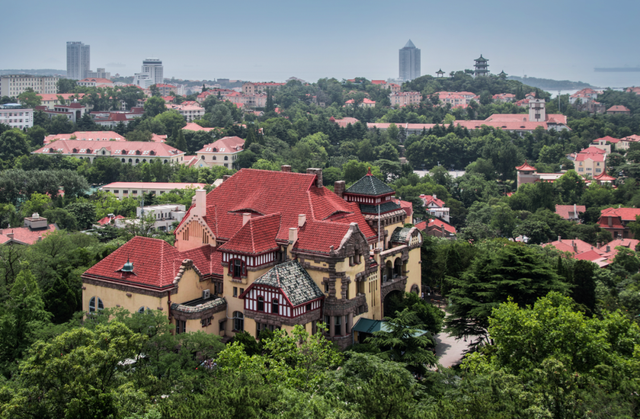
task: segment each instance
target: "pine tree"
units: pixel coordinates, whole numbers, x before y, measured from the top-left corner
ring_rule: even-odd
[[[267,96],[265,109],[265,113],[271,112],[275,110],[275,109],[271,92],[271,89],[267,89]]]
[[[179,130],[178,136],[175,145],[176,148],[181,151],[187,152],[187,144],[185,139],[184,136],[183,130]]]

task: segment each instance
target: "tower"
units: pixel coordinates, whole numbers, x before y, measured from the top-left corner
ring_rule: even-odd
[[[474,73],[476,77],[479,76],[484,76],[489,74],[488,66],[488,62],[489,60],[485,58],[481,55],[479,58],[474,60],[475,61],[474,68],[475,66],[475,71]]]
[[[161,84],[164,82],[163,75],[163,68],[162,61],[158,59],[154,58],[148,58],[143,61],[142,73],[148,73],[153,83],[151,84]]]
[[[399,78],[404,81],[409,81],[421,76],[421,62],[420,49],[416,48],[410,39],[403,48],[399,50]]]
[[[90,70],[90,46],[79,42],[67,42],[67,78],[77,80],[81,80],[87,77]]]

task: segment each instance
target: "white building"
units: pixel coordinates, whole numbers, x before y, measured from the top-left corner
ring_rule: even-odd
[[[235,136],[231,137],[224,137],[210,144],[205,145],[203,148],[196,153],[196,159],[191,163],[197,167],[202,167],[223,166],[227,168],[232,168],[234,162],[238,159],[238,154],[244,150],[244,146],[245,140]]]
[[[207,184],[199,183],[184,183],[162,182],[114,182],[101,187],[100,190],[113,193],[119,200],[128,197],[137,197],[146,194],[152,193],[157,196],[167,193],[177,189],[204,189]]]
[[[90,72],[90,46],[79,42],[67,42],[67,78],[76,80],[80,80],[88,77],[88,73]]]
[[[153,230],[169,231],[173,230],[173,223],[182,221],[186,213],[185,207],[184,205],[170,204],[164,205],[146,206],[142,208],[138,207],[136,210],[137,214],[137,218],[141,218],[144,213],[144,217],[151,215],[156,219],[153,226]],[[118,223],[125,220],[116,220],[116,226],[118,227]]]
[[[162,61],[156,58],[148,58],[143,61],[142,69],[141,73],[135,73],[134,76],[133,84],[137,85],[145,89],[155,84],[162,84],[164,80],[163,75],[163,68]]]
[[[33,109],[25,108],[22,107],[18,104],[6,104],[0,106],[0,124],[8,125],[12,128],[25,129],[33,126]]]
[[[43,94],[53,94],[57,93],[57,82],[60,78],[56,76],[36,76],[20,74],[14,75],[6,75],[0,76],[0,96],[16,97],[28,88],[33,89],[36,93]]]
[[[205,113],[205,109],[200,106],[194,101],[188,101],[178,105],[176,104],[166,104],[167,109],[173,109],[177,111],[184,117],[187,122],[190,122],[199,119],[203,117]]]

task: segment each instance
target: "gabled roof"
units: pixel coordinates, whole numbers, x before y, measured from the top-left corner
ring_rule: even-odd
[[[594,177],[595,180],[608,182],[615,181],[616,179],[616,178],[607,174],[606,172],[603,172],[599,175]]]
[[[252,218],[244,225],[240,229],[230,240],[219,247],[219,251],[227,251],[255,255],[277,250],[279,246],[276,241],[281,225],[281,217],[279,213]]]
[[[620,139],[614,138],[610,136],[606,136],[597,139],[592,142],[598,142],[603,140],[614,144],[620,142]]]
[[[30,245],[35,243],[47,234],[56,230],[56,224],[49,224],[46,229],[32,230],[28,227],[9,228],[0,230],[0,244],[11,243]],[[8,236],[12,233],[13,237]]]
[[[611,111],[616,112],[630,112],[630,111],[626,106],[620,105],[615,105],[606,110],[608,111],[607,112]]]
[[[423,201],[425,206],[427,206],[427,207],[431,204],[433,204],[441,208],[445,207],[445,202],[442,200],[437,198],[437,196],[429,195],[425,195],[423,194],[419,196]]]
[[[640,215],[640,208],[613,208],[612,207],[605,209],[601,210],[601,217],[619,217],[623,221],[635,221],[637,215]]]
[[[190,259],[203,277],[209,276],[213,274],[222,275],[221,253],[215,251],[214,247],[207,245],[184,252],[180,252],[164,240],[136,236],[84,273],[83,277],[158,289],[167,289],[173,287],[184,261]],[[133,273],[123,272],[122,268],[127,261],[133,264]]]
[[[564,252],[569,252],[575,254],[583,253],[594,249],[594,246],[590,245],[590,244],[579,239],[572,239],[574,240],[566,239],[559,239],[559,240],[543,244],[542,243],[542,247],[550,246],[554,246],[558,250]]]
[[[289,261],[277,265],[256,280],[253,284],[260,285],[266,285],[280,289],[284,295],[294,307],[325,296],[316,284],[305,269],[296,261]]]
[[[433,219],[425,220],[415,225],[416,228],[422,231],[426,231],[435,227],[443,229],[451,234],[457,234],[455,227],[439,219]]]
[[[127,156],[135,158],[164,157],[172,157],[185,153],[165,143],[133,141],[100,141],[78,140],[66,140],[64,141],[56,141],[32,152],[38,154],[51,153],[96,155],[98,151],[103,149],[111,151],[111,156]],[[137,154],[138,150],[141,154]]]
[[[583,213],[587,210],[585,205],[575,205],[575,209],[577,213],[574,213],[574,205],[555,205],[555,213],[567,220],[574,218],[578,218],[579,213]]]
[[[215,128],[206,128],[192,122],[188,122],[182,129],[182,130],[195,131],[195,132],[200,131],[205,131],[207,132],[212,131],[217,129]]]
[[[369,172],[345,191],[345,194],[352,194],[374,196],[380,196],[394,193],[394,190],[377,178],[371,174],[370,168]]]
[[[229,153],[233,153],[237,152],[242,151],[244,146],[245,140],[239,137],[235,136],[227,136],[229,137],[224,137],[210,144],[204,145],[202,149],[197,152],[199,153],[210,152]]]

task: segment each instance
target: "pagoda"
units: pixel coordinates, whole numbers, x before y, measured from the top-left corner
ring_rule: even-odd
[[[604,172],[599,175],[594,177],[593,179],[600,185],[608,183],[609,184],[610,184],[617,179],[616,178],[607,174],[608,173]]]
[[[440,69],[436,72],[438,78],[444,77],[442,76],[446,73]]]
[[[476,77],[479,76],[485,76],[489,74],[488,65],[488,59],[484,58],[481,53],[481,55],[479,58],[475,59],[475,65],[474,63],[475,70],[474,74]]]
[[[517,189],[523,184],[528,183],[533,183],[539,181],[540,177],[537,175],[536,168],[528,164],[526,160],[525,160],[524,164],[516,167],[517,173]]]

